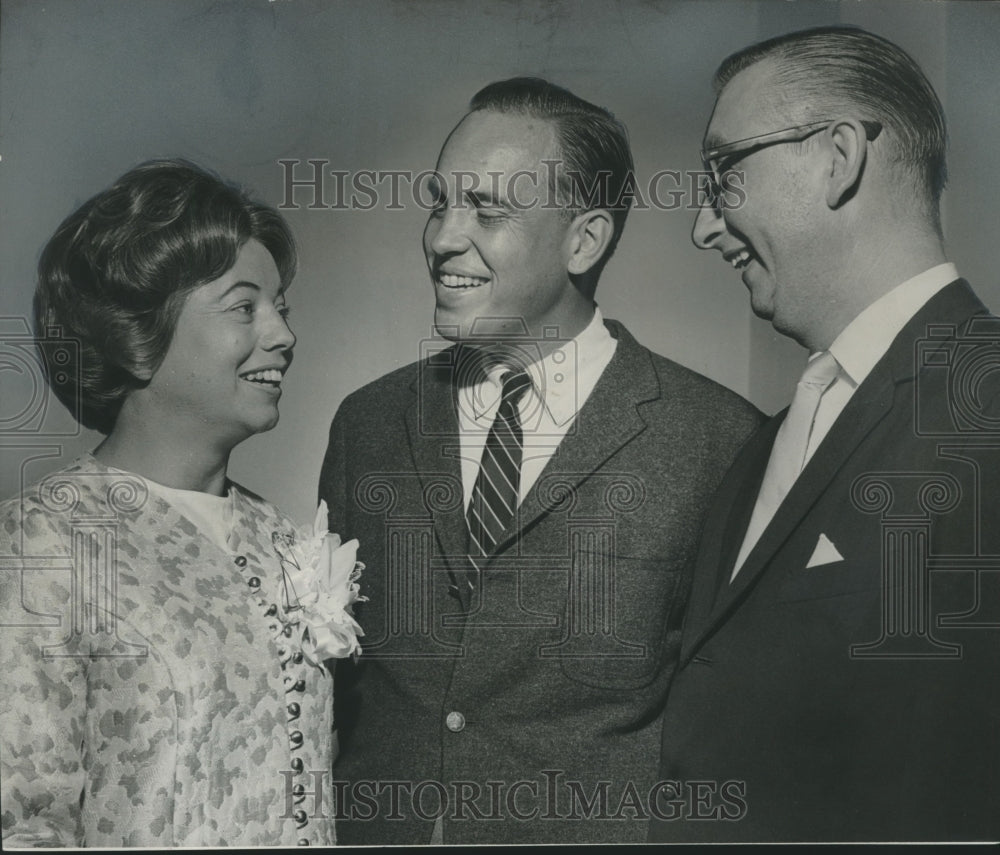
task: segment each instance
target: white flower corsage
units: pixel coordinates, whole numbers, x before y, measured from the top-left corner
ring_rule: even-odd
[[[359,657],[361,649],[358,639],[364,632],[351,613],[353,604],[368,600],[360,592],[358,581],[365,565],[355,559],[360,542],[355,538],[343,544],[339,535],[328,531],[328,510],[325,501],[321,501],[315,519],[312,537],[301,541],[288,534],[275,532],[273,541],[281,559],[284,588],[281,607],[285,622],[298,625],[299,631],[293,637],[298,636],[304,656],[313,664],[322,667],[325,660],[333,658]]]

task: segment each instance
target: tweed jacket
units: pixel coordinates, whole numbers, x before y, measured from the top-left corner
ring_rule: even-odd
[[[759,423],[759,413],[736,394],[640,346],[621,324],[605,321],[617,343],[616,352],[557,450],[520,506],[515,520],[484,570],[480,606],[464,618],[448,587],[465,573],[468,535],[463,509],[454,379],[462,374],[461,353],[454,347],[382,378],[347,397],[334,418],[319,487],[344,535],[360,538],[368,601],[357,612],[366,633],[361,661],[338,668],[336,718],[341,750],[333,776],[343,798],[338,807],[338,836],[345,843],[426,843],[439,816],[445,843],[634,841],[645,838],[647,796],[655,781],[662,706],[676,661],[689,572],[707,502],[740,445]]]

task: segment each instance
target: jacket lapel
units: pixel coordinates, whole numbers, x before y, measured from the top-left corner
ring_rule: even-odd
[[[684,632],[683,655],[687,659],[723,619],[735,608],[851,457],[861,443],[891,411],[900,394],[901,384],[912,382],[915,374],[915,343],[927,335],[929,324],[963,324],[974,314],[987,312],[964,280],[958,280],[938,292],[897,335],[888,351],[859,387],[799,477],[731,584],[727,581],[742,540],[777,430],[785,414],[764,426],[746,450],[747,462],[725,479],[725,485],[738,491],[739,500],[730,506],[730,515],[717,521],[724,528],[706,527],[706,531],[724,532],[723,543],[711,547],[717,562],[710,565],[700,558],[691,603],[697,608]]]
[[[569,432],[562,440],[523,502],[505,539],[497,545],[497,554],[552,509],[552,503],[539,489],[545,480],[557,476],[561,487],[575,488],[594,473],[621,448],[644,430],[646,425],[638,410],[639,403],[659,398],[661,393],[659,380],[647,352],[620,323],[609,320],[604,322],[618,342],[614,355],[582,408]]]
[[[693,576],[691,591],[686,611],[681,656],[682,661],[686,661],[695,643],[699,642],[708,628],[713,609],[721,588],[728,585],[731,572],[748,523],[774,438],[782,419],[779,415],[764,424],[746,443],[720,485],[706,518]]]
[[[431,514],[442,555],[450,559],[465,557],[468,546],[468,535],[464,513],[460,457],[460,438],[452,380],[459,369],[443,357],[448,354],[456,360],[461,352],[458,348],[451,348],[437,357],[422,364],[419,376],[411,388],[414,396],[404,416],[415,470],[421,483],[424,506]]]

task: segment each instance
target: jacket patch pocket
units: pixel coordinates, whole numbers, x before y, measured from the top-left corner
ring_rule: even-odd
[[[574,557],[567,590],[563,640],[542,649],[541,656],[558,656],[563,672],[571,679],[597,688],[618,689],[639,688],[648,684],[657,676],[665,659],[665,642],[669,628],[680,628],[681,611],[673,602],[680,575],[662,560],[642,559],[591,552],[579,552]]]

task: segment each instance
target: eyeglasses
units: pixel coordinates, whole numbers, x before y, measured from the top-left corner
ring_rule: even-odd
[[[832,120],[823,120],[743,139],[701,151],[701,157],[705,171],[709,177],[709,183],[706,189],[711,205],[718,208],[725,188],[723,176],[736,162],[756,151],[777,144],[792,142],[800,142],[832,125]],[[868,141],[873,141],[878,137],[882,129],[881,123],[869,120],[862,120]]]

